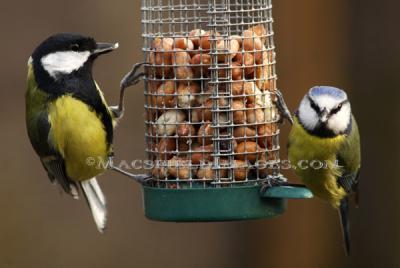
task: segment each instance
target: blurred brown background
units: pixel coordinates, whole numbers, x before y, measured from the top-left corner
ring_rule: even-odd
[[[1,90],[0,121],[2,125],[0,136],[2,152],[0,159],[1,180],[0,193],[0,267],[76,267],[176,267],[253,267],[400,267],[400,211],[399,180],[394,169],[399,162],[399,143],[393,140],[399,132],[398,107],[400,39],[395,28],[399,2],[386,0],[379,1],[315,0],[274,0],[274,13],[278,63],[279,86],[285,94],[290,108],[294,110],[303,94],[313,85],[328,84],[347,89],[360,125],[363,144],[363,164],[361,190],[361,207],[351,212],[353,249],[351,257],[344,257],[337,215],[328,205],[318,200],[291,201],[286,214],[274,220],[233,223],[181,224],[151,222],[143,217],[140,187],[120,175],[109,172],[100,178],[109,202],[109,228],[103,236],[98,234],[84,202],[77,202],[58,192],[49,182],[27,139],[24,121],[24,99],[27,59],[36,45],[51,34],[64,31],[89,34],[102,41],[119,41],[121,46],[118,51],[99,60],[95,68],[95,75],[111,104],[117,101],[119,80],[132,64],[141,60],[140,1],[74,0],[66,1],[40,0],[35,1],[2,1],[0,13],[1,47]],[[128,92],[128,105],[126,115],[116,134],[116,153],[120,159],[144,158],[143,104],[142,89],[140,85]],[[284,144],[288,129],[287,124],[282,135]]]

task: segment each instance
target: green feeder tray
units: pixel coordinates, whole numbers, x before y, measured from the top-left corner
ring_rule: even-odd
[[[285,212],[287,205],[287,199],[309,198],[313,197],[311,193],[306,187],[284,186],[274,186],[267,189],[264,193],[260,193],[261,186],[244,186],[213,188],[193,188],[169,189],[143,186],[143,194],[144,212],[146,217],[151,220],[173,222],[204,222],[227,221],[234,221],[260,219],[272,218],[280,215]]]

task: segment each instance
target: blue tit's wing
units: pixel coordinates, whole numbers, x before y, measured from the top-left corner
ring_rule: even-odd
[[[359,174],[361,163],[360,140],[359,131],[354,116],[352,116],[346,139],[339,151],[337,155],[338,165],[341,166],[342,172],[341,176],[338,177],[337,182],[350,196],[354,194],[356,206],[358,204],[358,192]],[[349,233],[350,229],[348,213],[349,213],[349,199],[347,195],[346,197],[342,199],[340,203],[339,212],[345,245],[346,253],[350,255],[350,238]]]
[[[28,124],[28,134],[32,145],[34,149],[39,156],[44,168],[47,172],[48,176],[52,183],[56,183],[60,185],[65,192],[71,195],[75,198],[78,198],[78,193],[77,186],[74,182],[70,180],[66,174],[65,168],[65,164],[63,159],[59,152],[49,143],[49,135],[51,127],[50,123],[48,119],[48,112],[42,112],[30,118],[30,122]]]
[[[356,193],[359,179],[359,172],[361,163],[360,140],[359,132],[357,124],[353,116],[352,117],[351,124],[345,141],[339,151],[337,155],[338,164],[342,167],[342,175],[338,179],[338,184],[342,187],[349,193]]]
[[[355,193],[358,191],[358,185],[359,171],[355,172],[357,173],[344,174],[337,179],[338,183],[348,194]]]

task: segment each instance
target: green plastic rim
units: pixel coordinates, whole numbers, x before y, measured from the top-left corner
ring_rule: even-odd
[[[263,219],[276,217],[284,213],[288,202],[283,198],[267,198],[260,195],[261,186],[248,186],[217,188],[198,188],[176,189],[169,189],[143,186],[143,196],[144,212],[146,217],[151,220],[173,222],[204,222],[227,221],[236,221],[258,219]]]

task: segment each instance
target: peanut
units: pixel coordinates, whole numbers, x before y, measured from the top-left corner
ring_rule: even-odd
[[[237,160],[247,160],[251,162],[251,163],[255,163],[257,160],[261,158],[261,149],[259,145],[255,142],[251,141],[245,141],[243,142],[238,144],[238,145],[235,151]]]
[[[254,67],[256,64],[256,63],[252,54],[247,52],[241,53],[242,52],[238,53],[237,52],[236,58],[237,62],[242,66],[243,66],[244,70],[246,76],[251,75],[253,72],[254,74]]]
[[[211,65],[211,56],[208,54],[195,54],[191,60],[192,68],[194,71],[195,78],[196,77],[208,77],[209,75],[209,69]]]
[[[156,122],[156,127],[158,135],[162,135],[161,136],[165,135],[170,136],[176,133],[176,127],[177,123],[181,123],[185,120],[186,114],[181,111],[169,110],[160,116]]]
[[[196,101],[196,94],[200,92],[200,86],[196,83],[192,83],[188,84],[184,83],[180,83],[178,89],[177,88],[178,96],[178,106],[182,108],[188,108],[194,106],[194,105]]]
[[[174,151],[175,153],[176,148],[176,144],[174,139],[172,138],[162,138],[157,147],[158,156],[157,159],[166,160],[172,158]]]
[[[175,99],[174,95],[175,91],[175,83],[172,81],[166,81],[159,86],[157,90],[156,96],[152,96],[156,99],[156,103],[158,108],[168,107],[170,108],[175,107]]]
[[[246,121],[245,105],[244,105],[243,101],[238,100],[234,100],[232,103],[233,117],[233,122],[236,124],[244,124]]]
[[[194,76],[193,71],[190,67],[189,65],[191,61],[190,55],[185,51],[181,49],[177,48],[175,52],[172,56],[172,64],[174,65],[175,73],[176,78],[181,79],[192,79]]]

